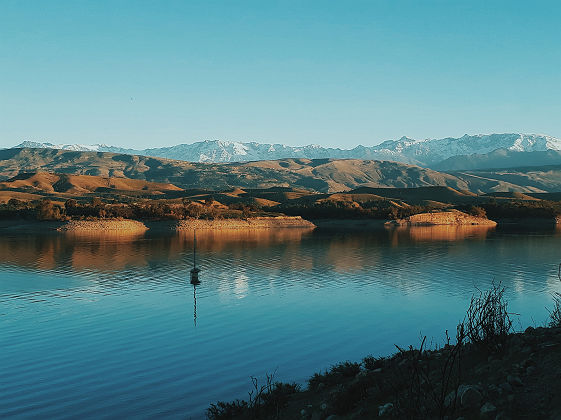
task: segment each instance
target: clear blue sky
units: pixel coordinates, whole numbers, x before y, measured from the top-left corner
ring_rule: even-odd
[[[38,1],[0,0],[0,146],[11,146],[25,139],[61,143],[103,143],[134,147],[154,147],[208,139],[273,142],[295,145],[315,143],[328,146],[351,147],[358,144],[371,145],[405,135],[418,139],[492,132],[531,132],[561,136],[561,1],[325,1],[85,1]]]

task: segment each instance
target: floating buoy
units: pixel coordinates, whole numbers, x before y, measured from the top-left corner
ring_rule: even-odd
[[[199,275],[200,270],[196,265],[196,230],[194,230],[194,236],[193,257],[193,267],[190,271],[191,278],[190,282],[192,285],[196,285],[200,284]]]

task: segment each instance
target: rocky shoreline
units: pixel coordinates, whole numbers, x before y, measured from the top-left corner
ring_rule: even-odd
[[[314,420],[367,419],[373,418],[418,419],[484,419],[497,420],[520,419],[561,419],[561,328],[529,328],[524,332],[507,335],[501,353],[491,353],[471,342],[458,347],[449,345],[433,350],[408,348],[386,358],[367,357],[360,363],[345,362],[332,367],[328,372],[316,374],[308,380],[308,389],[299,390],[297,386],[288,384],[272,387],[266,402],[275,401],[278,405],[275,416],[268,415],[266,403],[261,406],[261,416],[252,417],[251,410],[237,402],[225,406],[215,405],[209,411],[209,418],[267,418]]]
[[[313,228],[317,227],[313,223],[298,216],[278,216],[274,217],[255,217],[243,219],[217,219],[213,220],[193,219],[179,221],[172,226],[175,231],[182,231],[198,229],[213,229],[217,230],[228,229],[261,229],[284,228]]]
[[[278,216],[274,217],[255,217],[243,219],[215,219],[211,220],[199,219],[191,219],[176,221],[143,221],[127,219],[72,220],[64,222],[54,222],[42,221],[28,222],[2,226],[2,228],[12,231],[20,230],[27,232],[40,230],[45,231],[55,231],[67,233],[101,234],[105,233],[132,234],[143,233],[147,231],[166,232],[172,231],[179,232],[191,231],[195,229],[206,230],[254,230],[288,228],[299,228],[312,229],[316,227],[313,223],[298,216]]]
[[[548,327],[529,327],[523,332],[514,331],[507,302],[504,297],[505,289],[500,283],[472,296],[464,318],[457,326],[455,334],[444,333],[444,345],[428,344],[427,337],[421,337],[418,347],[399,348],[396,344],[397,352],[389,357],[366,356],[361,362],[342,362],[310,377],[304,390],[299,385],[275,382],[270,374],[263,385],[253,378],[254,389],[249,392],[249,400],[211,404],[207,411],[208,419],[278,419],[327,420],[385,418],[390,419],[419,419],[460,420],[561,419],[561,293],[553,293],[553,308],[549,310]]]
[[[106,219],[108,220],[101,219],[99,220],[72,220],[65,223],[61,226],[57,228],[57,231],[61,232],[65,232],[80,233],[78,232],[91,233],[115,232],[122,233],[143,233],[148,229],[145,224],[137,220],[121,219]]]
[[[387,222],[388,225],[424,226],[447,225],[454,225],[458,226],[467,225],[496,226],[497,224],[495,221],[482,217],[473,216],[456,210],[452,210],[448,211],[444,211],[425,213],[421,213],[410,216],[404,219],[400,219]]]

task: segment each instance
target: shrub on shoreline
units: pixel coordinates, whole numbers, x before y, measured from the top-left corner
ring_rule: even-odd
[[[499,283],[484,291],[479,291],[471,297],[465,317],[458,325],[454,341],[446,332],[444,346],[426,349],[426,336],[418,348],[399,349],[393,356],[377,358],[367,355],[361,363],[347,362],[339,363],[326,372],[314,374],[308,381],[308,389],[284,394],[286,398],[281,410],[274,413],[250,409],[246,401],[213,404],[207,412],[208,419],[231,418],[249,419],[270,418],[287,419],[291,418],[324,419],[331,414],[353,418],[389,417],[394,418],[455,418],[462,415],[468,418],[495,418],[501,408],[503,416],[511,411],[511,393],[522,389],[523,383],[519,376],[522,372],[527,375],[535,370],[535,354],[539,351],[547,352],[547,363],[556,365],[556,347],[539,340],[561,341],[561,294],[554,293],[554,309],[550,311],[550,330],[542,328],[528,328],[525,333],[514,333],[503,286]],[[532,406],[520,406],[522,410],[532,410]],[[547,402],[543,398],[540,407],[546,407]]]

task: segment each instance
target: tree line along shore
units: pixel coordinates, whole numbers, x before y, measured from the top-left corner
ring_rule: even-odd
[[[212,195],[208,194],[201,199],[192,199],[183,197],[178,199],[144,199],[140,200],[92,197],[72,198],[64,200],[47,198],[36,200],[23,200],[12,198],[0,205],[0,220],[9,221],[52,221],[67,222],[73,220],[113,220],[160,221],[189,221],[193,224],[212,226],[236,225],[233,220],[250,220],[258,218],[277,218],[288,216],[299,217],[306,220],[375,220],[392,221],[396,224],[487,224],[486,220],[526,223],[540,221],[556,225],[561,216],[561,202],[545,200],[501,200],[491,199],[469,203],[464,200],[454,204],[430,203],[405,205],[391,200],[369,200],[363,197],[342,194],[332,195],[324,199],[277,202],[273,203],[269,200],[224,203],[216,200]],[[446,220],[453,214],[461,214],[457,212],[465,214],[462,218],[454,217],[455,221]]]
[[[104,203],[97,197],[89,202],[80,203],[72,199],[60,204],[44,199],[37,202],[25,202],[14,199],[9,200],[0,210],[3,221],[18,220],[60,222],[53,227],[58,231],[71,232],[107,232],[140,233],[149,229],[144,222],[151,224],[153,229],[177,231],[199,229],[258,229],[281,228],[315,228],[316,224],[297,215],[286,215],[282,213],[268,211],[254,207],[236,205],[226,206],[208,199],[205,203],[196,203],[186,200],[173,204],[158,202],[140,204]],[[482,210],[476,209],[473,215],[453,209],[412,214],[403,218],[386,221],[386,225],[478,225],[493,226],[497,224],[482,215]]]

